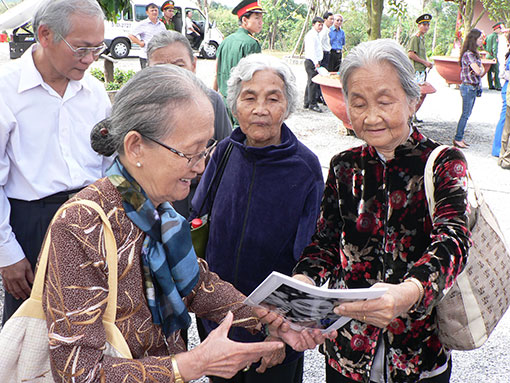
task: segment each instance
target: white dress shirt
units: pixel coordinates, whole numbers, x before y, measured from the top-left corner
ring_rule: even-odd
[[[331,46],[329,34],[329,27],[328,29],[325,25],[319,34],[319,35],[321,42],[322,50],[328,52],[331,50]]]
[[[0,76],[0,267],[11,265],[24,258],[24,254],[12,231],[10,224],[10,205],[7,198],[14,198],[27,201],[38,200],[59,192],[81,188],[92,183],[102,177],[111,160],[95,153],[90,146],[90,133],[93,126],[110,114],[111,105],[104,87],[98,80],[87,73],[81,81],[69,81],[63,98],[45,82],[35,66],[32,55],[35,46],[19,59],[3,67]]]
[[[145,43],[143,48],[138,57],[147,59],[147,48],[149,43],[153,36],[157,34],[166,30],[164,23],[159,20],[154,24],[149,18],[147,18],[135,24],[132,31],[132,34]]]
[[[305,46],[304,54],[306,59],[310,59],[316,66],[322,60],[323,56],[323,52],[320,39],[319,34],[313,27],[305,36],[304,42]]]

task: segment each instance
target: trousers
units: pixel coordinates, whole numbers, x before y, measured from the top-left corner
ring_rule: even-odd
[[[318,74],[318,73],[312,60],[306,59],[304,63],[306,72],[308,77],[307,81],[307,85],[305,91],[304,100],[304,104],[306,107],[316,105],[319,99],[320,93],[320,86],[312,81],[313,77]]]

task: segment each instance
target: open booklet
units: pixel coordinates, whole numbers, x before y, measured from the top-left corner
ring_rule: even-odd
[[[387,288],[336,289],[328,289],[311,285],[277,272],[273,272],[245,299],[244,303],[251,306],[262,306],[283,316],[296,331],[305,328],[319,328],[324,333],[338,329],[348,322],[351,318],[334,314],[333,308],[343,302],[378,298],[386,292]]]

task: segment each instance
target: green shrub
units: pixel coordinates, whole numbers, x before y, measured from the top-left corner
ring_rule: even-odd
[[[91,71],[91,75],[98,79],[99,81],[104,82],[105,80],[104,76],[104,72],[101,69],[97,68],[91,68],[90,73]]]
[[[135,75],[135,71],[131,70],[124,71],[120,69],[114,69],[114,81],[106,83],[105,87],[107,91],[113,91],[118,90]],[[93,76],[99,80],[104,83],[105,81],[104,73],[101,69],[97,68],[92,68],[91,71],[92,76]]]

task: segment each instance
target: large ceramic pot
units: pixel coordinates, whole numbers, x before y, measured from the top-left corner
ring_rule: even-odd
[[[434,64],[438,73],[445,79],[448,84],[461,84],[460,74],[461,70],[461,66],[459,64],[459,58],[451,56],[433,56]],[[496,63],[496,60],[482,58],[482,64],[487,72],[491,65]]]
[[[343,123],[346,128],[352,129],[349,118],[347,114],[346,106],[341,84],[338,74],[331,74],[328,76],[317,75],[311,80],[320,85],[323,97],[328,107]],[[420,86],[421,90],[421,97],[417,105],[416,110],[418,110],[423,102],[424,99],[427,94],[435,93],[436,89],[429,83],[426,82]]]

